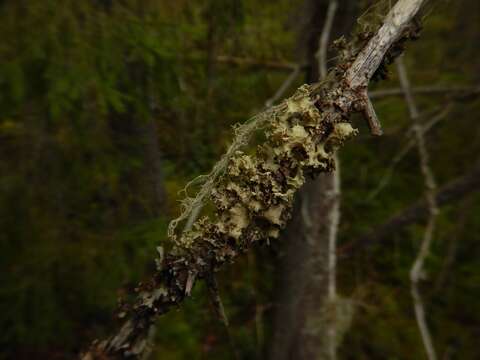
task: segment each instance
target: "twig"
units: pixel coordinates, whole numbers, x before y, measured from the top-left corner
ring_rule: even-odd
[[[332,205],[329,213],[328,244],[328,265],[327,269],[328,283],[327,302],[323,305],[328,307],[332,306],[335,310],[336,315],[336,302],[337,298],[336,287],[336,249],[338,228],[340,219],[340,194],[341,190],[340,165],[338,154],[335,153],[335,158],[336,168],[332,174],[333,179],[333,188],[330,194],[324,195],[331,197]],[[326,17],[319,42],[318,60],[320,80],[324,80],[327,75],[327,51],[331,33],[338,4],[337,0],[330,0],[327,11]],[[337,333],[336,316],[332,316],[327,324],[327,352],[330,360],[335,360],[337,357]]]
[[[322,31],[319,42],[319,47],[317,55],[318,57],[319,72],[321,80],[325,78],[327,74],[327,50],[334,19],[338,4],[337,0],[330,0],[329,3],[326,17]]]
[[[338,305],[337,301],[336,278],[336,274],[337,260],[336,256],[337,248],[337,239],[341,213],[340,212],[341,183],[340,164],[337,154],[335,154],[337,166],[333,174],[333,188],[331,194],[328,195],[331,196],[332,205],[330,210],[328,240],[328,303],[334,311],[334,316],[330,317],[330,321],[327,334],[328,338],[328,352],[330,360],[335,360],[337,357],[337,309]]]
[[[405,24],[405,28],[410,25],[415,15],[417,15],[421,7],[425,1],[419,0],[399,0],[389,12],[386,17],[382,26],[370,40],[353,63],[346,72],[346,77],[349,81],[350,86],[357,89],[364,88],[368,85],[369,81],[384,59],[380,54],[385,54],[393,44],[392,41],[400,38],[403,34],[398,32],[398,24]]]
[[[383,131],[379,120],[369,96],[369,95],[366,89],[363,92],[364,110],[363,112],[372,135],[379,136],[383,135]]]
[[[436,187],[435,180],[429,162],[429,154],[426,145],[421,124],[418,119],[419,115],[418,109],[412,94],[406,69],[401,57],[397,59],[397,67],[401,86],[404,92],[410,115],[410,117],[414,124],[413,128],[419,156],[420,164],[420,169],[424,179],[425,191],[425,196],[428,204],[429,216],[420,249],[412,267],[410,272],[411,290],[417,322],[425,349],[429,360],[435,360],[437,358],[429,329],[426,320],[424,305],[418,286],[419,282],[424,278],[424,264],[425,260],[429,254],[435,228],[438,210],[435,197]]]

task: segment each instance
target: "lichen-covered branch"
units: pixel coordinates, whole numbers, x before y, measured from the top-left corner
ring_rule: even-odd
[[[280,104],[264,123],[266,140],[252,155],[237,150],[230,155],[225,172],[216,174],[210,197],[216,209],[215,216],[199,218],[190,230],[175,236],[175,246],[167,255],[158,260],[158,270],[151,279],[140,287],[137,302],[121,315],[126,319],[120,330],[106,340],[95,342],[83,356],[85,360],[92,359],[140,358],[147,347],[147,335],[156,318],[182,302],[191,292],[195,282],[218,270],[224,264],[232,261],[255,244],[265,243],[276,239],[289,218],[294,195],[304,183],[306,177],[333,170],[335,166],[333,155],[344,143],[357,132],[348,121],[352,113],[364,113],[368,104],[365,97],[367,84],[377,68],[386,57],[391,57],[398,44],[412,36],[411,22],[424,0],[399,0],[390,12],[377,34],[354,47],[361,51],[346,51],[339,65],[330,73],[327,81],[311,86],[304,85],[298,89],[294,95]]]

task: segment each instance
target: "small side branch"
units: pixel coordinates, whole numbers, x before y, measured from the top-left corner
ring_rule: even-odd
[[[375,136],[379,136],[383,135],[383,131],[379,120],[377,116],[374,108],[372,103],[366,90],[363,93],[363,102],[364,100],[363,110],[364,116],[367,121],[371,134]]]
[[[319,43],[319,49],[317,54],[318,58],[320,79],[324,79],[327,75],[327,55],[328,45],[335,15],[339,3],[335,0],[330,0],[324,25],[320,38]]]

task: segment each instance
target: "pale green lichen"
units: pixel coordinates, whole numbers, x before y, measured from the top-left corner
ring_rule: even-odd
[[[237,239],[242,235],[242,231],[248,226],[249,222],[247,209],[245,209],[242,205],[238,204],[234,206],[229,210],[229,215],[224,222],[227,226],[229,230],[229,234],[232,238]]]
[[[197,222],[193,229],[184,233],[181,239],[181,247],[188,249],[194,247],[196,241],[208,241],[214,249],[217,261],[223,261],[232,256],[250,242],[264,239],[277,238],[289,217],[295,193],[306,182],[305,175],[334,169],[333,153],[347,139],[357,133],[348,122],[333,122],[323,117],[315,104],[316,99],[310,95],[310,87],[304,85],[289,99],[284,102],[282,110],[274,115],[265,130],[266,140],[252,156],[237,150],[229,161],[223,176],[218,179],[211,192],[211,199],[216,209],[216,218],[214,222],[205,217]],[[233,240],[237,248],[232,247],[229,239]]]

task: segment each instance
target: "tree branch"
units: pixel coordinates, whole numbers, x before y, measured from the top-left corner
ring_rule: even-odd
[[[420,167],[421,172],[424,179],[425,195],[428,207],[428,219],[423,238],[419,251],[410,271],[411,290],[416,318],[425,350],[429,360],[436,360],[437,357],[426,319],[424,302],[418,286],[425,274],[424,263],[429,254],[435,229],[438,210],[435,197],[436,189],[436,182],[430,165],[428,152],[424,135],[424,131],[419,119],[419,112],[413,96],[405,65],[402,57],[397,59],[397,67],[401,86],[404,93],[412,122],[414,123],[413,130],[418,151]]]
[[[333,156],[346,140],[357,133],[347,121],[351,114],[364,111],[365,105],[364,92],[373,74],[388,52],[400,40],[409,39],[409,25],[425,0],[399,0],[387,16],[384,24],[359,53],[353,53],[333,69],[329,80],[312,86],[303,85],[293,96],[261,115],[266,135],[266,142],[252,156],[237,151],[222,160],[228,167],[215,167],[212,175],[205,180],[209,187],[201,190],[203,197],[208,192],[218,212],[211,218],[204,217],[194,223],[192,230],[173,237],[175,246],[165,257],[157,262],[158,270],[148,282],[139,287],[139,293],[136,301],[125,316],[126,320],[119,330],[106,340],[95,342],[87,353],[83,354],[83,359],[107,359],[140,358],[146,348],[148,331],[158,316],[179,305],[189,294],[196,281],[207,277],[211,272],[232,261],[256,243],[266,243],[277,238],[290,216],[294,195],[305,182],[305,175],[312,175],[333,170],[335,166]]]
[[[330,36],[336,11],[339,3],[335,0],[330,0],[328,6],[327,13],[325,21],[320,38],[319,43],[318,53],[317,53],[319,69],[320,79],[324,79],[327,75],[327,55],[328,45],[330,40]]]

